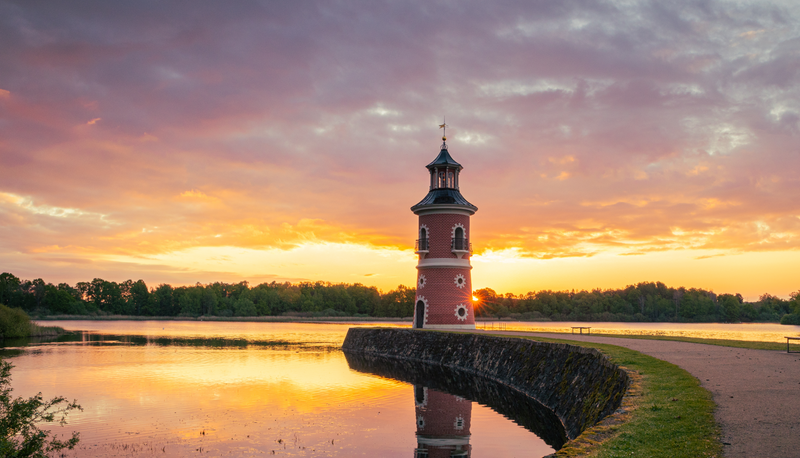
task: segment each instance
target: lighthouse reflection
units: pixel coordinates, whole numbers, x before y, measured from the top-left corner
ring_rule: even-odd
[[[472,407],[472,402],[459,396],[449,394],[419,385],[414,385],[414,395],[416,419],[416,428],[417,446],[415,450],[415,458],[469,457],[471,453],[470,438],[470,426]]]
[[[512,389],[482,377],[438,365],[360,354],[344,353],[350,369],[406,382],[414,386],[417,446],[415,457],[426,457],[471,456],[470,427],[472,408],[472,401],[487,406],[533,433],[554,449],[559,450],[567,440],[563,425],[553,412],[534,400]]]

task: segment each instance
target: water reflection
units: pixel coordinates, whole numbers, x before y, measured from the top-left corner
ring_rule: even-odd
[[[461,397],[449,394],[420,385],[414,385],[414,391],[417,446],[415,450],[415,458],[430,458],[467,457],[471,456],[470,435],[470,428],[472,408],[472,402]]]
[[[55,433],[81,432],[79,448],[63,455],[69,458],[131,457],[242,456],[350,457],[357,456],[408,457],[417,446],[415,404],[411,404],[413,387],[408,383],[351,370],[340,348],[348,326],[280,323],[248,323],[76,322],[71,329],[93,329],[49,342],[27,342],[3,353],[14,366],[12,384],[15,395],[29,397],[41,391],[46,399],[59,395],[78,400],[85,410],[70,417],[66,428],[54,427]],[[542,440],[483,405],[471,404],[470,445],[476,456],[541,456],[553,452]]]
[[[168,337],[158,336],[99,334],[87,331],[75,331],[61,336],[48,338],[10,339],[6,342],[6,347],[18,347],[33,345],[59,345],[77,344],[84,345],[112,345],[117,344],[139,346],[148,346],[171,347],[175,346],[190,347],[225,348],[272,347],[280,347],[300,344],[283,340],[263,340],[239,338],[209,337]],[[313,343],[302,343],[303,346],[313,345]]]
[[[553,412],[534,400],[517,391],[484,378],[456,370],[436,365],[364,355],[344,353],[350,367],[355,370],[401,381],[447,393],[474,401],[487,406],[535,434],[556,450],[562,447],[567,440],[565,431],[559,419]],[[415,390],[415,399],[419,395]]]

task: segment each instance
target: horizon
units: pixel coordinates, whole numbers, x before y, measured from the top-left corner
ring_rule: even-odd
[[[472,286],[521,295],[531,291],[613,289],[648,281],[745,296],[751,302],[766,292],[784,299],[799,288],[796,271],[800,234],[800,71],[795,63],[800,41],[800,3],[776,0],[767,2],[593,3],[529,4],[525,2],[396,5],[199,3],[189,12],[177,4],[150,2],[109,6],[101,2],[41,6],[12,1],[0,4],[0,34],[7,45],[0,68],[0,268],[21,278],[71,283],[99,278],[116,282],[143,279],[148,285],[288,281],[359,283],[386,291],[415,283],[416,216],[409,210],[429,191],[427,165],[438,153],[445,115],[450,154],[462,165],[461,193],[480,210],[472,217]]]

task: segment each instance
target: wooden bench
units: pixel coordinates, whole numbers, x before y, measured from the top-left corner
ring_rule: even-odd
[[[787,353],[796,353],[800,353],[800,352],[791,352],[789,344],[791,340],[800,340],[800,337],[795,337],[785,336],[785,337],[787,340]]]
[[[585,329],[587,330],[587,334],[590,334],[591,327],[587,327],[573,326],[572,328],[571,326],[572,332],[573,335],[576,328],[577,330],[578,328],[580,334],[582,335],[582,331]]]

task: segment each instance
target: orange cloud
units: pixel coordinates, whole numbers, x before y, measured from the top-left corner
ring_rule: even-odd
[[[416,234],[416,219],[408,209],[428,192],[427,164],[439,150],[439,109],[448,107],[450,152],[463,166],[460,191],[480,209],[473,219],[474,247],[478,254],[505,253],[503,259],[601,266],[605,259],[646,264],[674,252],[688,260],[723,253],[745,256],[780,255],[800,250],[797,137],[800,133],[796,57],[774,31],[786,27],[765,9],[746,6],[734,15],[713,4],[701,29],[669,6],[663,11],[634,5],[632,14],[621,15],[612,7],[594,12],[596,27],[575,27],[575,19],[586,13],[577,6],[460,12],[463,26],[430,23],[429,16],[453,17],[447,4],[398,16],[391,9],[332,7],[334,14],[236,5],[222,13],[198,12],[190,34],[173,22],[170,8],[154,13],[133,4],[131,14],[103,10],[87,15],[63,5],[49,12],[27,3],[14,11],[3,36],[12,52],[0,72],[0,171],[0,264],[31,272],[66,264],[43,259],[90,259],[93,268],[133,276],[140,269],[173,281],[192,271],[234,278],[233,266],[194,268],[179,263],[179,255],[203,250],[260,251],[275,256],[333,246],[356,279],[401,278],[392,268],[359,270],[363,251],[409,253]],[[309,253],[306,266],[285,277],[300,278],[341,274],[319,271]],[[433,44],[443,32],[460,44],[457,51]],[[252,276],[280,275],[252,268]],[[364,24],[384,24],[381,35]],[[297,40],[296,30],[318,30]],[[47,41],[55,29],[59,42]]]

